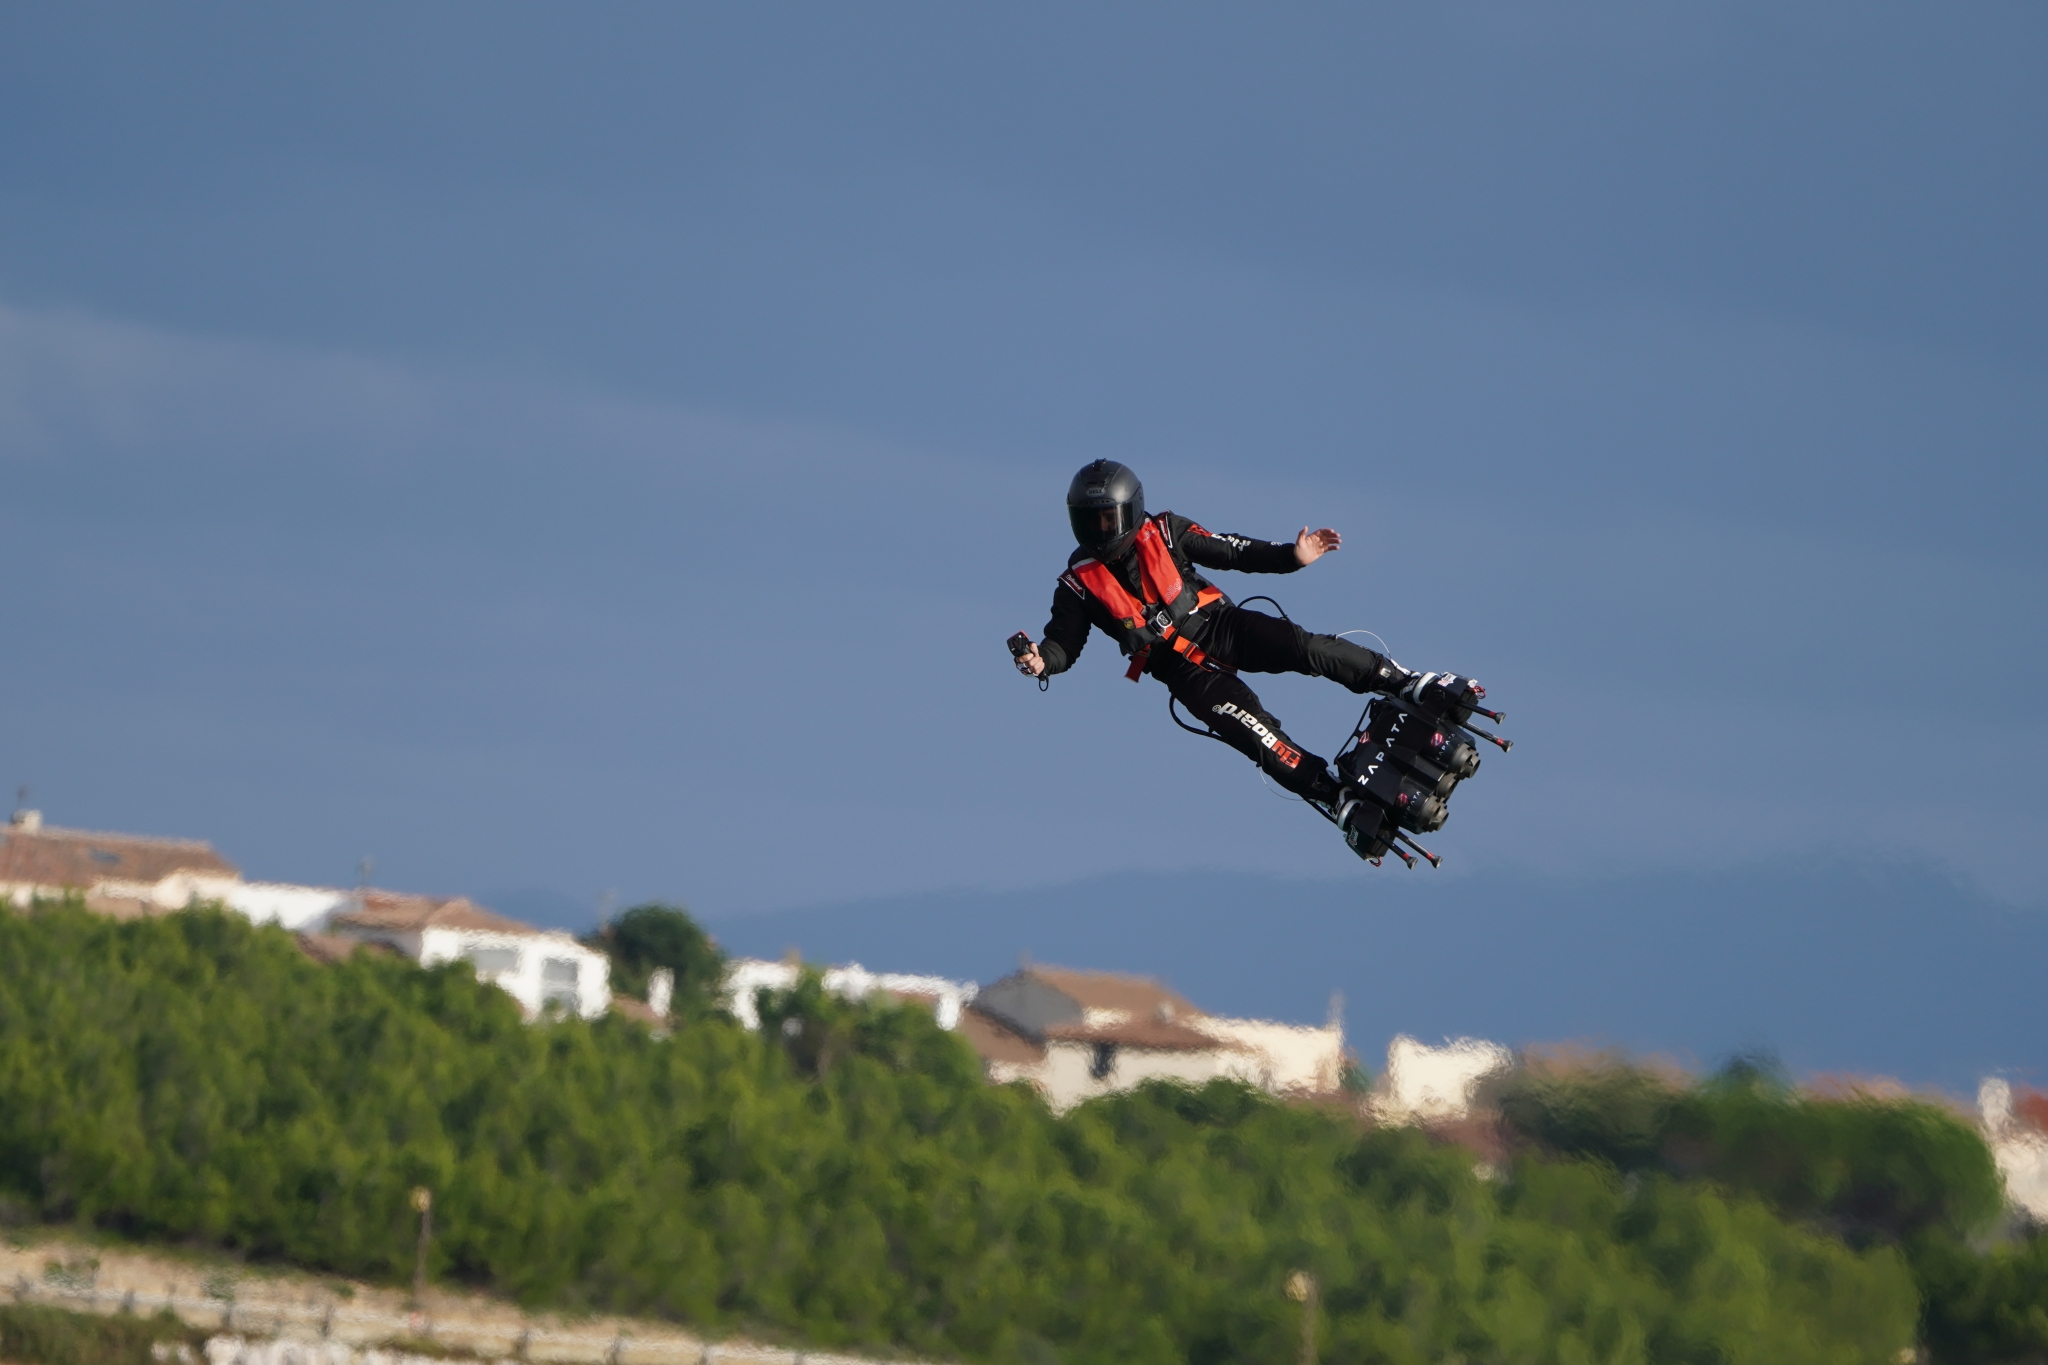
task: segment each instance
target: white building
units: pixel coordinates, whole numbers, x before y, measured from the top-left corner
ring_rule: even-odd
[[[541,930],[490,912],[462,898],[445,899],[368,890],[351,897],[350,907],[328,917],[329,932],[356,941],[384,944],[424,967],[459,960],[469,961],[479,979],[495,984],[514,997],[530,1019],[553,1007],[589,1019],[603,1015],[610,1005],[609,959],[559,930]]]
[[[168,913],[200,901],[217,900],[242,884],[239,871],[204,842],[117,834],[45,826],[38,811],[19,810],[0,836],[0,897],[23,909],[36,900],[78,895],[95,911],[123,918]]]
[[[1334,1012],[1323,1028],[1211,1016],[1157,982],[1140,977],[1032,966],[985,987],[962,1016],[961,1032],[981,1055],[990,1078],[998,1083],[1024,1079],[1038,1089],[1057,1113],[1093,1098],[1160,1079],[1195,1085],[1215,1079],[1235,1079],[1275,1094],[1300,1096],[1335,1093],[1340,1087],[1344,1062],[1342,1027]]]
[[[341,889],[266,882],[238,882],[205,899],[216,899],[228,908],[238,911],[257,924],[275,924],[293,933],[321,932],[327,928],[333,915],[354,905],[357,893]]]
[[[1375,1086],[1371,1107],[1376,1118],[1388,1124],[1427,1123],[1461,1120],[1469,1116],[1482,1081],[1514,1065],[1513,1053],[1500,1045],[1474,1038],[1448,1039],[1442,1047],[1430,1047],[1407,1035],[1399,1035],[1389,1044],[1386,1071]]]
[[[927,975],[870,972],[857,962],[826,968],[821,974],[822,989],[845,1000],[862,1001],[877,993],[904,1003],[917,1003],[931,1009],[940,1027],[949,1031],[958,1026],[964,1006],[976,997],[976,984]],[[758,1030],[757,992],[763,989],[787,991],[799,982],[801,969],[796,962],[741,958],[729,962],[721,987],[726,1009],[750,1030]]]
[[[353,943],[379,942],[424,965],[461,958],[471,961],[479,977],[507,989],[531,1018],[553,1003],[589,1019],[609,1007],[609,959],[557,931],[543,931],[491,913],[466,901],[243,880],[238,869],[204,842],[45,827],[38,811],[18,811],[0,836],[0,900],[25,908],[36,900],[80,895],[88,909],[122,919],[158,915],[216,902],[260,924],[275,924],[297,935],[314,956],[331,960]]]
[[[2017,1102],[2009,1082],[1995,1076],[1981,1082],[1978,1100],[1983,1132],[2004,1182],[2008,1202],[2038,1223],[2048,1224],[2048,1097],[2036,1092],[2023,1094]]]
[[[276,923],[293,932],[319,930],[330,915],[351,903],[352,893],[343,890],[243,880],[237,868],[203,841],[85,831],[45,826],[38,811],[18,810],[0,838],[0,897],[22,908],[37,900],[79,894],[89,909],[118,918],[165,914],[213,901],[240,912],[256,923]]]

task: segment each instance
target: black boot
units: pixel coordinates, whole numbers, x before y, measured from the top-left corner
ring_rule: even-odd
[[[1354,788],[1346,788],[1334,813],[1348,845],[1361,859],[1375,862],[1386,854],[1391,847],[1393,832],[1381,807]]]
[[[1341,637],[1303,632],[1303,651],[1316,676],[1331,678],[1355,693],[1379,692],[1393,694],[1413,676],[1388,657]]]
[[[1305,794],[1305,798],[1325,810],[1343,833],[1347,844],[1362,859],[1375,860],[1385,855],[1389,848],[1392,832],[1379,805],[1367,799],[1357,787],[1341,783],[1325,770]]]

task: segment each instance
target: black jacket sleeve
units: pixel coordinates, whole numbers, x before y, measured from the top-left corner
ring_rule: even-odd
[[[1255,573],[1292,573],[1301,567],[1292,542],[1272,542],[1231,535],[1214,534],[1188,519],[1171,514],[1181,548],[1191,562],[1201,567]]]
[[[1092,625],[1087,601],[1063,580],[1056,587],[1050,616],[1039,644],[1040,653],[1046,664],[1045,675],[1050,676],[1066,671],[1082,652]]]

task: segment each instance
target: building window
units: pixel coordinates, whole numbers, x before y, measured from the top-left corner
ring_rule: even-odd
[[[1093,1048],[1089,1072],[1091,1078],[1098,1081],[1106,1079],[1114,1068],[1116,1049],[1116,1045],[1112,1043],[1096,1043]]]
[[[507,974],[516,974],[519,969],[520,957],[518,949],[473,947],[465,948],[462,957],[471,963],[476,974],[479,978]]]
[[[578,981],[580,964],[572,959],[549,958],[544,960],[542,975],[542,990],[543,1004],[561,1004],[573,1010],[579,1003]]]

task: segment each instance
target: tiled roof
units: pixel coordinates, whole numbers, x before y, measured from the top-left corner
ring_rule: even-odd
[[[467,929],[513,935],[538,935],[543,931],[478,907],[465,898],[445,898],[368,890],[360,895],[358,907],[336,914],[331,921],[336,926],[360,931],[415,932],[428,928]]]
[[[301,951],[314,960],[329,965],[345,960],[357,950],[366,946],[361,940],[342,936],[306,931],[295,936],[295,940]]]
[[[1912,1098],[1914,1093],[1906,1084],[1892,1077],[1837,1073],[1827,1073],[1806,1079],[1800,1087],[1806,1094],[1817,1099],[1840,1102],[1872,1101],[1889,1102]]]
[[[1035,1064],[1043,1059],[1044,1050],[1024,1035],[991,1015],[970,1004],[962,1010],[957,1031],[985,1062]]]
[[[1046,1031],[1047,1042],[1077,1042],[1087,1044],[1105,1044],[1157,1051],[1244,1051],[1242,1044],[1214,1038],[1172,1021],[1154,1018],[1132,1018],[1118,1022],[1091,1025],[1083,1023],[1052,1025]]]
[[[1084,1009],[1125,1011],[1135,1017],[1159,1018],[1164,1005],[1166,1015],[1198,1015],[1202,1011],[1175,992],[1148,978],[1114,973],[1085,971],[1033,965],[1023,971],[1068,996]]]
[[[611,1000],[610,1009],[613,1014],[647,1026],[657,1028],[666,1027],[669,1022],[667,1017],[658,1013],[647,1003],[635,997],[614,993]]]
[[[0,832],[0,882],[37,885],[86,888],[108,879],[152,884],[178,871],[233,878],[239,870],[202,841],[147,837],[46,827],[31,831],[9,827]]]

